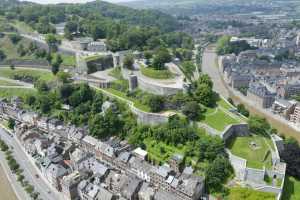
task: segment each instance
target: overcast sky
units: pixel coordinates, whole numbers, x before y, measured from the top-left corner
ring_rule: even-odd
[[[25,1],[29,1],[33,2],[47,4],[52,3],[56,4],[54,3],[84,3],[90,1],[95,1],[93,0],[27,0]],[[132,0],[104,0],[106,1],[115,3],[118,2],[123,2],[134,1]]]

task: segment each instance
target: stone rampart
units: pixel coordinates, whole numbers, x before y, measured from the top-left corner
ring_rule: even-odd
[[[260,169],[246,168],[246,172],[245,181],[248,182],[258,184],[265,184],[264,179],[266,173],[264,169]]]
[[[235,124],[227,126],[225,130],[220,134],[221,138],[225,141],[223,142],[228,143],[233,137],[244,136],[248,136],[250,134],[248,124],[244,123],[240,123],[242,124]]]
[[[247,160],[244,159],[240,157],[233,155],[228,149],[227,152],[228,153],[230,162],[234,170],[236,177],[239,181],[244,181],[246,174],[246,170]]]

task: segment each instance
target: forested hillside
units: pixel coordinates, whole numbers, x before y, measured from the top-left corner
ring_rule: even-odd
[[[113,4],[101,1],[97,1],[84,4],[70,4],[44,5],[14,1],[0,0],[0,14],[8,20],[13,21],[24,22],[39,33],[44,34],[55,33],[55,24],[66,22],[65,31],[65,37],[68,39],[73,39],[73,37],[91,37],[95,40],[100,39],[107,39],[107,43],[110,50],[114,51],[130,49],[144,50],[154,49],[161,46],[180,48],[193,48],[192,38],[183,33],[177,33],[181,26],[175,18],[159,11],[149,10],[137,10],[127,7]]]

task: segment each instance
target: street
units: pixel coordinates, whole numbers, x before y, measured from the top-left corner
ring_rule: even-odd
[[[24,171],[23,174],[28,182],[33,185],[36,191],[40,193],[40,198],[44,200],[55,200],[64,199],[61,196],[54,188],[50,187],[48,183],[46,183],[42,177],[37,178],[35,175],[40,173],[39,172],[36,167],[28,158],[28,157],[20,146],[16,141],[15,138],[11,137],[3,128],[0,128],[0,136],[2,140],[6,142],[6,144],[12,147],[13,149],[13,153],[14,157],[20,165],[21,169],[25,170]],[[50,193],[48,192],[51,191]]]
[[[214,90],[226,99],[229,97],[229,93],[227,88],[224,85],[224,83],[221,77],[220,76],[219,71],[216,65],[217,59],[217,55],[214,51],[206,49],[203,54],[202,63],[202,71],[204,74],[208,74],[211,78],[214,84]]]

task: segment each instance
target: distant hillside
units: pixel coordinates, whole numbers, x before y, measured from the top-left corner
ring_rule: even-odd
[[[241,13],[257,11],[269,11],[280,8],[285,7],[290,7],[296,4],[300,4],[300,0],[287,0],[285,1],[275,0],[217,0],[135,0],[137,1],[121,3],[120,4],[139,9],[157,9],[169,14],[176,15],[190,15],[202,13],[210,13],[212,12],[221,14],[224,13]]]
[[[83,4],[67,4],[47,5],[35,4],[37,3],[20,2],[16,0],[0,0],[0,10],[2,13],[6,13],[10,11],[10,9],[17,10],[21,12],[21,14],[25,14],[28,18],[32,19],[38,16],[49,16],[53,18],[59,18],[59,20],[55,20],[52,22],[59,22],[65,20],[66,17],[71,14],[76,14],[83,17],[91,13],[102,16],[108,19],[123,21],[127,24],[139,25],[144,26],[155,26],[165,31],[171,31],[175,29],[178,25],[176,19],[171,16],[166,14],[159,11],[151,10],[137,10],[124,6],[110,3],[98,0],[96,1]]]

